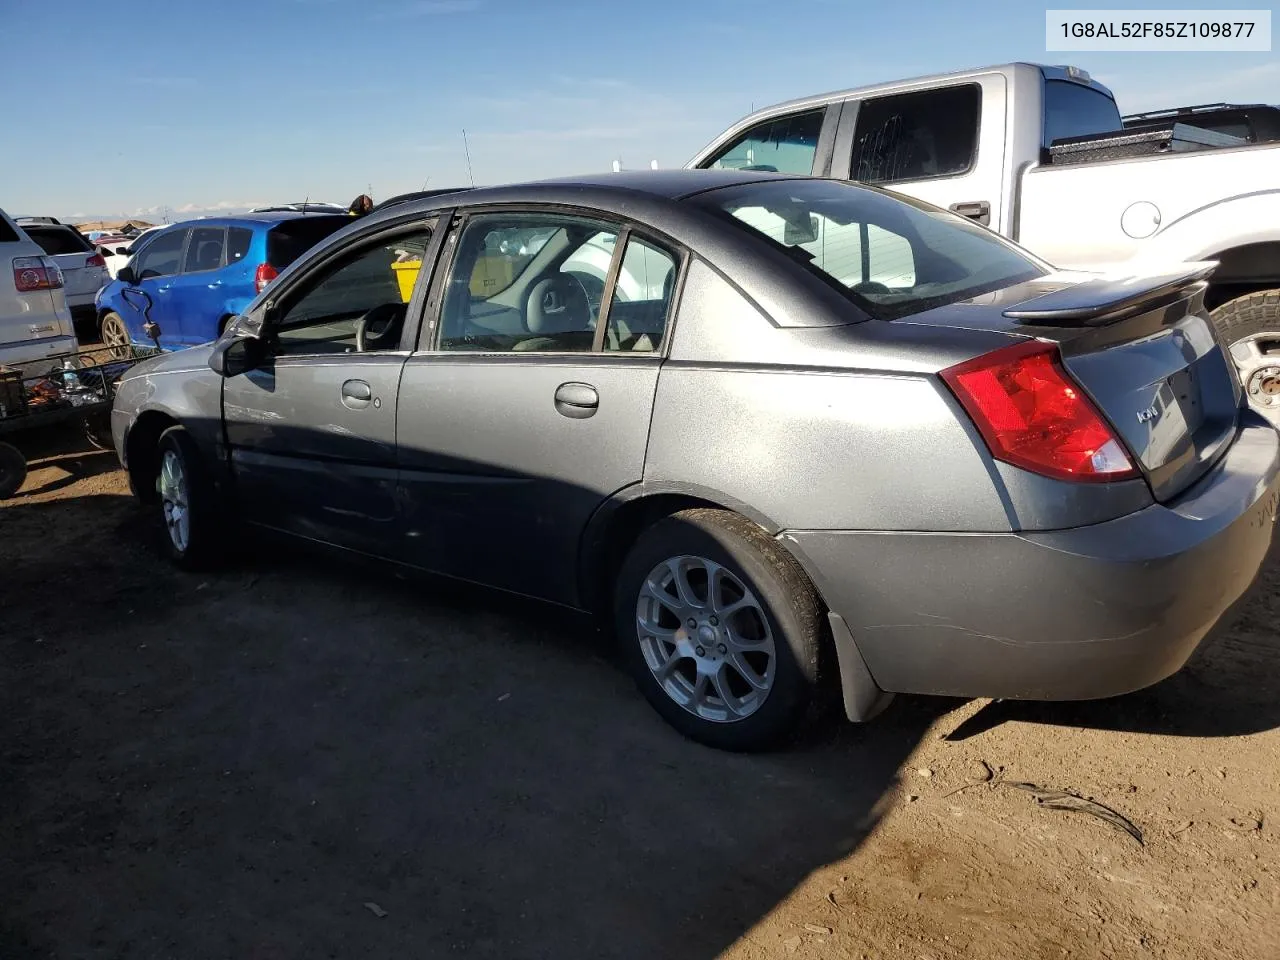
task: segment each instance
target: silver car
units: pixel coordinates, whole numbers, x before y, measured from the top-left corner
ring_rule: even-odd
[[[468,191],[398,204],[346,226],[285,271],[216,342],[138,364],[117,392],[113,434],[136,493],[163,517],[164,544],[180,565],[204,565],[239,547],[233,520],[606,616],[643,694],[683,734],[720,748],[755,749],[778,743],[830,696],[853,721],[872,718],[895,693],[1047,699],[1098,698],[1138,689],[1174,673],[1255,577],[1273,535],[1280,438],[1248,405],[1202,308],[1208,264],[1184,265],[1166,274],[1115,279],[1059,272],[981,226],[920,202],[841,182],[735,171],[629,173]],[[582,267],[600,249],[611,253],[602,283]]]

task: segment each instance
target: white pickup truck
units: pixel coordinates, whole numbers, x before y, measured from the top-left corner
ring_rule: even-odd
[[[685,166],[696,168],[749,168],[857,180],[913,196],[978,220],[1061,268],[1104,272],[1135,271],[1184,261],[1218,261],[1205,299],[1255,407],[1280,425],[1280,143],[1253,143],[1177,121],[1127,131],[1112,93],[1078,68],[1015,63],[960,73],[921,78],[808,97],[756,111],[715,138]],[[893,286],[898,249],[879,250],[885,276],[876,276],[876,237],[869,237],[863,265],[868,277]]]

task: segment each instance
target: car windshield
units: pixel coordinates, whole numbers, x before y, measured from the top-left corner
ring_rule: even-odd
[[[711,191],[697,196],[694,202],[732,216],[730,220],[786,253],[797,262],[849,295],[862,309],[877,319],[893,320],[1045,275],[1049,270],[989,230],[966,219],[909,198],[898,198],[880,190],[833,181],[800,179],[754,183]]]
[[[93,248],[87,239],[77,231],[67,226],[29,225],[24,228],[29,237],[49,256],[93,252]]]

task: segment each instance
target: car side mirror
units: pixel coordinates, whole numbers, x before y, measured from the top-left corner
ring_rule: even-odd
[[[114,255],[128,256],[130,252],[130,248],[127,246],[117,247],[114,251]]]
[[[257,368],[262,365],[267,355],[266,345],[261,339],[254,337],[229,337],[218,341],[213,348],[208,361],[209,368],[222,377],[230,378]]]
[[[137,279],[131,266],[125,265],[120,268],[117,272],[117,279],[127,284],[137,284]]]

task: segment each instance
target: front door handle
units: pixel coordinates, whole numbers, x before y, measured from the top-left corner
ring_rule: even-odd
[[[951,205],[948,210],[984,225],[990,225],[990,203],[986,201],[971,201],[967,202],[958,202]]]
[[[353,379],[343,382],[341,389],[342,403],[350,409],[361,409],[369,405],[372,398],[372,391],[370,385],[365,381]]]
[[[568,382],[560,385],[556,390],[554,396],[555,409],[563,416],[574,419],[584,419],[592,416],[599,409],[599,397],[595,388],[589,384],[578,382]]]

